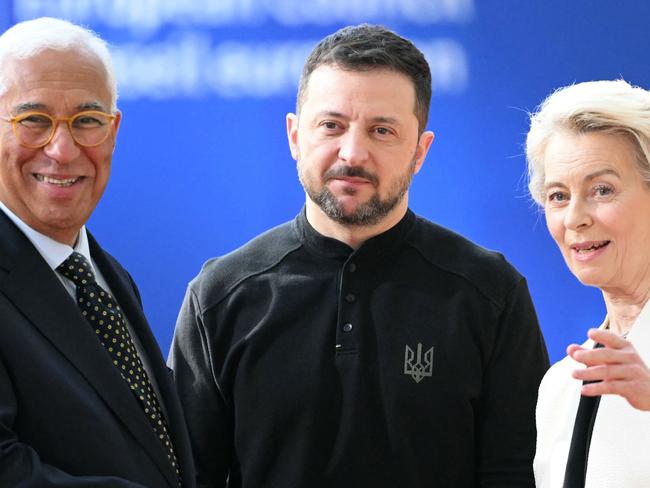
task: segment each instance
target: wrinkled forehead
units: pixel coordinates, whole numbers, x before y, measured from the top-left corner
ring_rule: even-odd
[[[23,104],[33,104],[35,109],[59,106],[63,102],[74,105],[89,104],[106,111],[111,110],[112,98],[105,66],[97,56],[79,49],[48,49],[26,57],[6,57],[0,68],[2,72],[3,90],[0,94],[0,100],[13,106]]]
[[[638,166],[637,151],[637,145],[630,135],[605,131],[592,131],[582,132],[562,131],[554,134],[549,140],[546,147],[544,160],[545,178],[545,183],[566,179],[574,178],[578,180],[587,179],[592,175],[609,174],[641,176]]]

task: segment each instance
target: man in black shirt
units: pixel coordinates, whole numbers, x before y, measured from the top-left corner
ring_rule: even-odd
[[[534,487],[532,465],[535,443],[534,409],[538,385],[549,361],[524,278],[498,254],[481,248],[458,235],[415,215],[408,208],[408,192],[412,176],[419,171],[434,136],[426,127],[431,91],[430,69],[421,52],[409,41],[382,27],[364,25],[342,29],[320,42],[308,58],[301,77],[296,114],[287,115],[288,140],[307,199],[297,219],[269,231],[227,256],[209,261],[190,285],[178,321],[170,356],[189,424],[201,487],[507,487]]]

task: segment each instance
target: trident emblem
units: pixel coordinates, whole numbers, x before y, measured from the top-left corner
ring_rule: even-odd
[[[429,348],[422,357],[422,344],[418,342],[417,349],[417,353],[413,351],[407,344],[405,350],[404,374],[411,376],[416,383],[418,383],[425,377],[432,377],[433,355],[434,347]]]

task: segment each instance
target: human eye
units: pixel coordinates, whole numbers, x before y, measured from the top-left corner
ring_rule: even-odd
[[[34,113],[26,113],[16,118],[16,122],[22,126],[28,128],[38,129],[43,128],[48,128],[52,125],[52,120],[48,116],[44,114]]]
[[[90,112],[84,112],[76,115],[72,121],[72,125],[76,128],[90,128],[88,129],[96,128],[104,126],[108,121],[108,117],[100,113]]]
[[[393,130],[387,127],[383,126],[373,127],[373,132],[380,136],[384,137],[392,135],[394,132]]]
[[[558,206],[564,204],[569,200],[569,196],[566,192],[558,190],[554,190],[547,192],[547,198],[546,196],[547,203],[554,206]]]
[[[319,129],[328,134],[334,134],[338,133],[341,129],[341,125],[337,121],[327,120],[323,120],[318,125]]]
[[[610,185],[603,184],[599,184],[593,188],[593,193],[595,197],[599,197],[602,198],[607,197],[613,194],[614,190]]]

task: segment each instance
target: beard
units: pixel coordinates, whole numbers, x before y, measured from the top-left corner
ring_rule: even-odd
[[[298,172],[300,181],[309,198],[332,220],[340,224],[351,226],[371,226],[380,222],[398,205],[407,193],[413,177],[416,162],[413,160],[406,172],[399,176],[393,181],[385,198],[381,198],[377,191],[366,201],[358,204],[350,211],[346,211],[341,201],[324,185],[319,191],[301,168],[300,161],[298,163]],[[354,167],[342,165],[337,165],[327,170],[323,176],[323,180],[326,184],[331,179],[341,177],[359,177],[367,180],[376,188],[378,184],[378,178],[372,173],[360,167]],[[354,195],[355,191],[351,189],[347,194]]]

